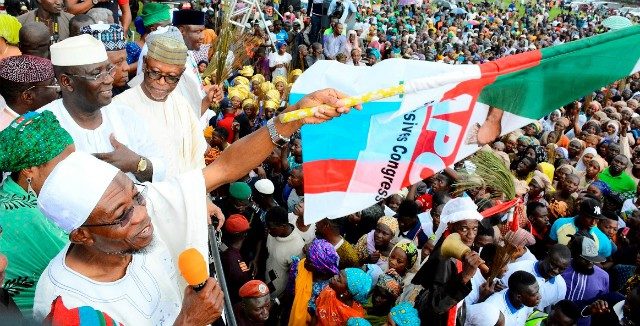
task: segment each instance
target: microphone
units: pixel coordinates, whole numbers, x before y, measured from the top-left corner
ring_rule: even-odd
[[[202,254],[196,248],[190,248],[185,250],[179,255],[178,262],[178,266],[181,274],[189,285],[192,286],[195,291],[199,291],[204,287],[209,276],[208,271],[208,266]]]

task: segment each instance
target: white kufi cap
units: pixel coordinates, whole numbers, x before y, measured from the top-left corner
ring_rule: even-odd
[[[275,189],[272,181],[268,179],[259,179],[255,184],[255,188],[258,192],[262,194],[269,195],[273,194]]]
[[[444,206],[441,213],[441,220],[435,235],[435,241],[437,242],[447,228],[448,224],[470,219],[479,221],[483,219],[483,216],[478,212],[478,208],[471,198],[467,197],[457,197],[447,202]]]
[[[100,63],[108,60],[106,49],[103,43],[92,36],[92,35],[86,34],[68,38],[60,42],[54,44],[50,46],[51,62],[54,66],[79,66]]]
[[[120,170],[112,165],[102,161],[87,153],[75,152],[57,164],[45,181],[38,196],[38,205],[43,214],[56,225],[66,232],[69,233],[83,224],[88,218],[109,185]]]

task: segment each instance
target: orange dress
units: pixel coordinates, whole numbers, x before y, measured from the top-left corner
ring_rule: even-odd
[[[324,290],[321,291],[316,301],[316,308],[317,324],[323,326],[345,326],[349,318],[354,317],[359,317],[363,318],[365,315],[365,311],[361,304],[354,301],[352,306],[348,306],[338,299],[335,291],[331,287],[327,286]]]

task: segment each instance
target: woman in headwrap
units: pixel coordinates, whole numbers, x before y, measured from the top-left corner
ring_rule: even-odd
[[[419,251],[415,244],[411,241],[406,239],[401,239],[393,248],[389,257],[389,270],[393,270],[401,276],[404,282],[408,284],[410,282],[417,271],[417,263],[419,260]]]
[[[368,263],[376,264],[385,272],[388,268],[388,258],[399,234],[399,226],[396,218],[387,216],[384,216],[379,219],[375,229],[364,235],[359,239],[355,247],[359,259],[361,264]]]
[[[565,134],[565,132],[566,128],[570,125],[570,121],[567,117],[563,117],[557,120],[554,126],[554,131],[556,134],[558,138],[558,140],[556,144],[560,147],[567,148],[569,144],[569,139]]]
[[[531,179],[532,174],[536,169],[537,165],[535,159],[525,156],[518,160],[513,161],[511,164],[512,174],[519,180],[526,181]]]
[[[581,186],[580,184],[581,189],[586,189],[587,186],[598,179],[598,174],[604,170],[608,165],[606,161],[603,158],[596,154],[586,165],[586,169],[585,170],[584,175],[581,179]]]
[[[6,255],[9,265],[5,272],[6,281],[16,283],[21,289],[12,297],[25,316],[30,316],[33,305],[36,283],[49,262],[68,242],[68,236],[43,215],[37,206],[37,196],[46,178],[55,166],[75,150],[71,136],[60,126],[58,121],[49,110],[41,113],[29,112],[13,121],[7,128],[0,132],[0,171],[11,172],[0,188],[0,216],[2,216],[2,235],[0,239],[0,252]]]
[[[305,325],[310,322],[312,317],[311,313],[315,312],[316,304],[316,298],[320,293],[329,283],[332,277],[339,273],[338,264],[339,258],[333,246],[325,240],[319,239],[315,239],[309,246],[306,257],[300,260],[294,259],[291,269],[289,279],[293,284],[292,292],[294,299],[289,319],[289,325]]]
[[[348,268],[343,270],[337,275],[332,278],[329,284],[320,294],[316,300],[316,319],[317,325],[338,326],[346,324],[347,320],[352,317],[365,317],[365,311],[362,305],[366,303],[372,286],[372,278],[362,270],[357,268]]]
[[[544,120],[542,124],[543,131],[548,132],[553,131],[555,122],[561,117],[561,111],[556,109],[550,114],[548,119]]]
[[[0,15],[0,60],[12,56],[17,56],[22,55],[18,47],[19,39],[19,31],[22,25],[21,24],[16,17],[4,13]]]
[[[588,194],[602,202],[603,201],[605,197],[610,197],[613,193],[611,189],[605,182],[601,181],[598,180],[593,182],[588,186],[586,190]]]
[[[598,156],[596,149],[591,147],[587,147],[582,152],[580,156],[576,162],[575,169],[576,173],[582,173],[584,174],[589,163],[596,156]]]
[[[401,293],[403,288],[403,282],[401,276],[394,271],[390,271],[379,276],[377,282],[373,288],[370,301],[365,306],[367,313],[366,318],[372,325],[376,326],[385,324],[387,320],[387,316]]]
[[[536,170],[533,174],[528,184],[529,188],[528,193],[524,197],[525,203],[536,202],[540,202],[546,204],[548,202],[544,199],[545,193],[550,193],[553,189],[551,186],[551,182],[547,175],[540,171]]]
[[[288,86],[287,80],[285,76],[275,76],[277,77],[273,78],[273,83],[275,87],[275,89],[279,92],[281,100],[286,98],[287,84]]]
[[[619,139],[618,130],[620,129],[620,125],[618,121],[614,120],[610,120],[605,126],[605,131],[603,139],[604,141],[608,141],[614,143],[618,143]]]
[[[289,74],[289,76],[288,81],[291,86],[303,72],[301,69],[293,69]]]
[[[406,302],[402,302],[392,308],[389,314],[388,319],[393,322],[397,326],[412,326],[421,325],[421,320],[419,317],[418,312],[410,303]]]
[[[251,90],[255,93],[253,94],[259,95],[258,91],[260,90],[260,85],[265,82],[265,77],[261,74],[257,74],[253,76],[252,76],[250,81],[251,83]]]

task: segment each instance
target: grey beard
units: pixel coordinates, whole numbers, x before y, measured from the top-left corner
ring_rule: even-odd
[[[150,243],[146,246],[142,248],[138,248],[138,249],[133,248],[118,252],[107,252],[107,254],[114,255],[126,256],[127,255],[143,255],[149,253],[153,247],[157,244],[157,241],[155,235],[154,235]]]

